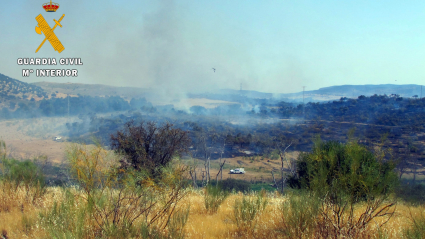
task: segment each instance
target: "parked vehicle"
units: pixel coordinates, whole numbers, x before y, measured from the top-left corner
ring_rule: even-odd
[[[230,170],[230,174],[244,174],[245,173],[244,168],[235,168],[237,169],[232,169]]]

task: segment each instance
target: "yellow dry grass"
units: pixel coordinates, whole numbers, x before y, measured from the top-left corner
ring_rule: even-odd
[[[55,201],[59,201],[63,200],[63,195],[61,190],[57,187],[52,187],[48,188],[48,193],[42,198],[33,203],[29,202],[26,198],[26,191],[22,190],[19,190],[13,193],[5,193],[4,187],[0,183],[0,234],[5,231],[7,234],[8,238],[45,238],[46,234],[44,230],[37,223],[39,213],[52,207]],[[25,226],[29,224],[29,228]],[[29,223],[25,223],[27,220]]]
[[[28,203],[25,199],[25,192],[21,191],[16,194],[13,198],[5,194],[0,189],[0,199],[3,204],[7,203],[9,209],[0,211],[0,236],[3,231],[6,231],[9,238],[46,238],[46,231],[37,223],[38,214],[52,207],[55,201],[62,201],[64,196],[63,191],[57,187],[50,187],[44,198],[35,204]],[[233,221],[233,206],[236,199],[242,198],[243,194],[233,194],[228,197],[220,207],[217,214],[208,214],[205,209],[203,191],[201,190],[192,190],[189,194],[181,203],[179,207],[184,208],[190,204],[190,212],[188,221],[185,228],[186,234],[186,238],[249,238],[249,236],[239,236],[237,226]],[[268,204],[265,210],[256,220],[254,231],[257,238],[280,238],[279,234],[276,233],[281,225],[282,215],[279,208],[282,202],[288,198],[272,193],[267,194]],[[396,214],[380,229],[390,238],[402,238],[403,229],[409,227],[410,223],[410,211],[414,217],[425,211],[425,205],[419,206],[409,206],[400,202],[396,208]],[[373,232],[377,232],[376,225],[380,223],[382,219],[377,219],[369,226]],[[28,223],[29,227],[25,227],[25,219]],[[357,210],[359,211],[363,210],[361,206]]]

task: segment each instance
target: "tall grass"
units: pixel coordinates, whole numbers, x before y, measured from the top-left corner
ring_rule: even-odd
[[[350,197],[340,197],[337,202],[331,202],[327,199],[322,200],[320,210],[320,215],[318,228],[318,232],[321,236],[326,238],[333,237],[338,237],[359,238],[370,237],[372,233],[383,233],[379,229],[388,222],[393,216],[396,210],[395,201],[384,196],[380,196],[360,203],[353,203],[350,199]],[[374,225],[377,232],[372,231],[372,225]]]
[[[1,178],[0,181],[3,185],[3,193],[9,195],[12,199],[16,197],[18,191],[22,190],[26,192],[25,201],[32,203],[36,203],[46,192],[46,186],[44,176],[40,168],[33,161],[29,160],[22,161],[18,161],[14,159],[9,159],[5,158],[0,161]]]
[[[80,220],[81,210],[90,217],[85,219],[85,228],[89,225],[91,233],[97,237],[106,238],[122,238],[135,237],[140,234],[148,233],[150,237],[156,235],[158,231],[165,237],[169,231],[175,235],[183,235],[182,230],[187,219],[182,213],[176,210],[178,204],[186,195],[184,188],[186,182],[185,177],[186,168],[178,163],[162,169],[161,177],[154,180],[149,177],[147,173],[129,169],[125,171],[117,167],[119,156],[105,150],[99,144],[95,147],[87,147],[79,145],[73,145],[67,152],[72,174],[77,184],[81,190],[73,197],[78,197],[83,205],[81,209],[72,214],[76,221]],[[79,230],[80,224],[74,224],[72,230]],[[66,203],[63,208],[67,208]]]
[[[283,201],[280,207],[282,218],[282,225],[279,230],[286,236],[290,238],[297,238],[308,237],[312,235],[315,231],[317,227],[317,221],[321,204],[319,199],[315,195],[310,192],[306,191],[291,191],[287,196],[287,200]]]
[[[240,234],[251,235],[254,233],[255,229],[258,219],[259,215],[264,211],[268,203],[265,191],[263,189],[261,192],[255,193],[251,195],[245,195],[240,199],[236,199],[233,206],[233,220],[237,227],[237,232]]]
[[[177,163],[162,170],[163,174],[159,180],[154,181],[141,172],[130,171],[124,174],[114,166],[118,158],[99,147],[88,148],[81,146],[74,146],[69,153],[71,170],[77,187],[57,188],[46,188],[41,171],[33,161],[22,162],[1,157],[0,206],[0,238],[156,238],[160,239],[177,238],[232,238],[236,237],[249,238],[381,238],[387,236],[393,238],[425,238],[425,218],[423,206],[417,206],[410,212],[408,224],[405,217],[394,215],[395,206],[391,198],[378,196],[353,204],[348,198],[329,199],[316,197],[312,191],[291,191],[285,196],[267,194],[264,190],[258,193],[230,193],[214,186],[205,188],[204,196],[199,190],[187,197],[185,168]],[[400,214],[406,213],[404,209],[397,212]],[[189,200],[182,205],[182,200]]]
[[[0,141],[0,189],[1,187],[0,196],[0,211],[9,211],[14,207],[21,207],[21,211],[28,204],[35,204],[39,203],[46,193],[46,186],[44,176],[40,167],[36,164],[35,160],[30,160],[20,161],[13,159],[6,158],[6,144],[2,141]]]
[[[156,238],[160,239],[171,238],[278,238],[335,238],[330,223],[321,218],[322,202],[309,195],[302,192],[292,192],[284,196],[270,194],[262,196],[267,202],[265,209],[254,214],[252,208],[261,208],[257,194],[229,194],[216,214],[206,214],[204,202],[204,195],[199,191],[194,191],[186,197],[184,203],[179,205],[171,215],[167,226],[164,230],[155,225],[147,225],[144,219],[134,224],[124,236],[122,231],[112,231],[108,234],[101,231],[89,212],[88,205],[82,196],[84,195],[80,188],[49,188],[44,198],[43,207],[36,206],[26,207],[23,214],[19,206],[8,212],[0,212],[0,239],[3,229],[9,238]],[[379,231],[389,238],[423,238],[425,229],[425,214],[421,215],[425,208],[421,206],[410,206],[412,215],[409,215],[408,204],[402,204],[397,207],[396,215],[386,224],[380,226],[378,230],[375,226],[375,222],[381,224],[384,220],[377,218],[359,234],[355,237],[346,236],[345,238],[380,238]],[[368,205],[360,205],[355,209],[354,215],[360,216]],[[239,220],[237,224],[235,214]],[[239,205],[236,210],[234,205]],[[23,196],[26,192],[20,192]],[[344,238],[343,234],[338,238]],[[324,230],[328,230],[327,235]]]
[[[39,219],[40,223],[47,233],[52,238],[86,238],[95,237],[96,234],[91,226],[90,217],[87,213],[88,209],[81,199],[75,197],[76,191],[72,192],[70,191],[74,189],[62,189],[62,195],[60,201],[55,201],[52,208],[48,210],[39,213]]]
[[[187,206],[187,207],[177,211],[172,217],[171,219],[168,227],[169,231],[169,237],[175,239],[181,239],[185,238],[185,233],[184,228],[188,220],[190,211],[190,205]]]
[[[403,235],[405,238],[412,239],[420,239],[425,238],[425,216],[423,212],[421,211],[418,215],[414,216],[410,208],[409,209],[409,214],[410,226],[404,229],[403,231]]]
[[[206,211],[211,214],[217,213],[218,210],[220,206],[228,196],[230,192],[221,189],[221,187],[217,187],[212,185],[213,184],[209,184],[205,189],[205,196],[204,200]]]

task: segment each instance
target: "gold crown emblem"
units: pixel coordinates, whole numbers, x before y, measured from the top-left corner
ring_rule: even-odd
[[[59,8],[59,4],[57,3],[52,3],[52,1],[50,0],[50,3],[45,3],[43,4],[43,8],[44,8],[46,12],[57,12],[55,11]]]

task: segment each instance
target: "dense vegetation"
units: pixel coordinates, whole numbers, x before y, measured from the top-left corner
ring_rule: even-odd
[[[289,179],[290,187],[309,190],[322,197],[327,196],[335,200],[340,200],[341,197],[347,197],[351,201],[356,202],[373,199],[381,195],[387,195],[393,191],[396,185],[398,179],[394,169],[394,163],[383,159],[378,160],[374,154],[366,148],[354,142],[349,142],[346,144],[334,141],[323,142],[317,138],[311,153],[302,153],[296,163],[297,165],[296,174]]]
[[[169,123],[159,126],[154,122],[142,122],[138,125],[136,125],[132,122],[127,122],[123,131],[118,131],[115,135],[111,135],[111,145],[115,152],[124,156],[124,157],[120,162],[120,168],[127,170],[131,168],[135,170],[145,170],[149,176],[155,178],[160,177],[162,168],[167,167],[174,157],[179,156],[188,152],[190,141],[187,132],[175,128]]]
[[[47,97],[47,93],[40,87],[13,79],[6,76],[0,73],[0,103],[7,102],[11,100],[18,100],[20,99],[29,100],[33,97],[38,97],[40,98]]]
[[[129,102],[118,96],[100,97],[81,96],[77,97],[58,98],[44,99],[38,102],[32,101],[22,101],[17,104],[18,108],[13,110],[16,106],[16,103],[10,102],[9,108],[3,107],[0,115],[0,119],[25,118],[47,117],[58,116],[69,116],[91,117],[98,113],[103,113],[119,111],[125,111],[133,109],[141,109],[148,111],[152,109],[152,104],[143,98],[139,99],[133,99]]]
[[[191,142],[190,151],[193,157],[204,159],[217,159],[221,157],[250,156],[255,155],[268,158],[276,158],[278,153],[277,145],[291,145],[289,150],[311,151],[314,145],[312,139],[318,135],[326,141],[335,140],[341,142],[346,142],[350,129],[357,142],[373,152],[379,146],[386,150],[385,159],[393,159],[397,167],[400,177],[405,173],[411,171],[416,177],[418,165],[424,164],[425,154],[424,144],[420,142],[425,136],[422,128],[425,123],[423,116],[423,109],[424,99],[419,100],[383,96],[361,97],[356,100],[341,99],[340,101],[317,104],[308,104],[305,111],[307,117],[311,117],[313,110],[322,109],[323,118],[337,117],[361,120],[361,114],[355,114],[356,108],[365,115],[370,114],[386,122],[370,122],[371,116],[364,116],[368,119],[365,123],[347,122],[324,120],[319,118],[308,120],[294,118],[286,119],[281,117],[265,118],[264,115],[270,115],[268,108],[264,106],[266,114],[247,112],[240,116],[230,116],[243,109],[239,106],[223,106],[201,112],[196,106],[194,110],[200,112],[191,115],[173,110],[173,108],[164,108],[156,110],[149,110],[143,105],[140,110],[129,111],[116,117],[101,117],[94,115],[90,117],[81,117],[82,121],[67,124],[68,133],[71,141],[80,142],[90,142],[89,136],[93,135],[100,139],[106,145],[110,145],[109,136],[119,130],[124,130],[125,123],[132,120],[137,124],[143,121],[153,121],[162,123],[171,122],[178,128],[187,132]],[[302,113],[302,107],[293,107],[288,104],[280,103],[281,107],[276,109],[274,114],[279,115],[279,112],[284,112],[282,107],[286,107],[287,111],[296,115]],[[347,106],[351,105],[345,114],[337,114],[338,110]],[[210,115],[214,112],[233,112],[225,115]],[[393,118],[386,116],[386,112],[392,113]],[[390,126],[396,121],[399,126]],[[141,104],[147,104],[142,98]],[[382,111],[376,110],[382,105]],[[418,112],[413,114],[409,114],[405,112]],[[385,125],[377,125],[372,123],[381,123]]]
[[[317,139],[311,153],[301,153],[296,163],[297,167],[295,174],[290,177],[288,181],[291,187],[306,190],[312,195],[319,198],[323,202],[322,206],[318,206],[318,211],[323,217],[324,222],[331,235],[353,237],[361,235],[362,231],[374,218],[390,216],[394,213],[395,200],[389,198],[394,191],[398,183],[398,178],[394,169],[394,164],[390,161],[386,161],[355,142],[349,142],[345,144],[333,141],[323,142],[319,139]],[[367,204],[367,209],[358,217],[353,214],[357,204]],[[348,218],[345,214],[349,214]]]
[[[188,131],[194,145],[193,151],[196,156],[205,155],[205,146],[212,147],[211,158],[219,158],[220,147],[225,146],[224,156],[242,156],[244,151],[250,151],[255,154],[271,156],[277,142],[292,142],[291,150],[309,151],[313,145],[311,139],[318,134],[325,140],[332,140],[345,141],[349,130],[355,127],[354,136],[363,144],[371,147],[375,144],[380,142],[383,135],[387,135],[387,146],[394,148],[393,153],[403,155],[408,154],[418,159],[423,158],[424,151],[423,146],[415,141],[422,139],[422,130],[413,129],[411,124],[396,127],[367,124],[350,124],[333,121],[328,122],[319,120],[301,121],[297,125],[289,121],[276,119],[273,123],[263,123],[261,119],[249,118],[247,123],[236,124],[224,116],[202,116],[150,114],[133,112],[126,115],[121,115],[117,117],[94,117],[89,121],[78,123],[69,128],[69,135],[75,140],[87,139],[84,135],[93,134],[107,142],[108,136],[120,128],[126,122],[130,120],[138,121],[145,120],[164,122],[172,122],[183,130]]]
[[[285,195],[249,192],[234,194],[228,191],[236,182],[225,180],[215,186],[211,181],[203,191],[192,187],[188,180],[187,172],[191,166],[182,165],[176,157],[161,167],[156,181],[144,168],[131,167],[122,168],[122,157],[132,158],[133,153],[141,160],[151,160],[151,156],[131,151],[124,155],[105,150],[100,145],[86,146],[75,144],[67,149],[68,169],[70,180],[66,187],[47,187],[42,182],[41,169],[35,161],[20,162],[6,158],[6,145],[0,142],[0,214],[7,218],[18,215],[19,225],[12,227],[10,222],[0,225],[3,238],[15,237],[68,238],[197,238],[216,226],[208,225],[206,230],[202,232],[200,222],[208,223],[207,218],[217,215],[220,219],[210,223],[223,223],[222,218],[230,218],[224,223],[231,225],[219,230],[218,238],[371,238],[392,237],[419,238],[425,235],[423,216],[409,215],[411,222],[394,232],[385,228],[392,218],[401,216],[396,214],[394,189],[398,179],[392,166],[377,154],[353,142],[345,143],[317,141],[312,152],[299,155],[297,177],[301,189],[286,191]],[[173,152],[171,145],[157,146],[158,141],[151,141],[154,150],[159,153],[163,150]],[[127,143],[142,147],[141,137],[127,137]],[[139,125],[137,130],[146,130],[146,125]],[[164,127],[166,131],[172,132],[173,128]],[[394,226],[396,221],[390,221]]]

